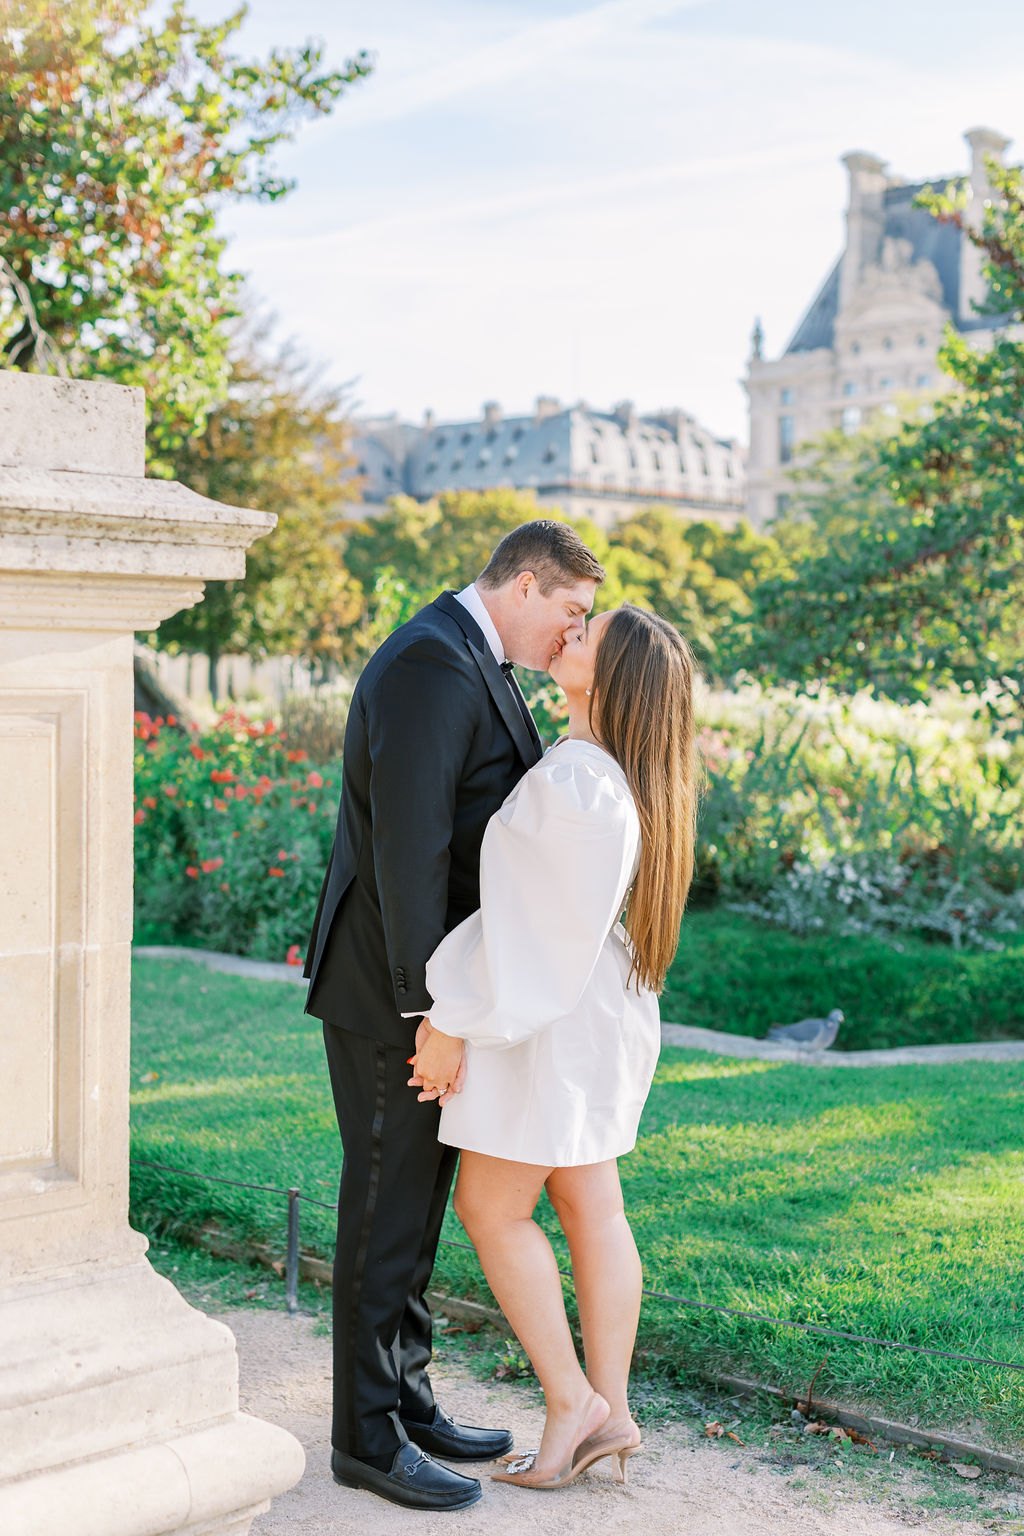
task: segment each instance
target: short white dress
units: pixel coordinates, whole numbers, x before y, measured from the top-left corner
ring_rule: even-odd
[[[631,961],[627,935],[619,920],[638,864],[641,827],[625,775],[613,757],[594,744],[564,738],[525,775],[487,825],[481,852],[481,908],[445,937],[426,966],[431,1021],[440,1031],[466,1040],[467,1069],[464,1087],[441,1111],[439,1139],[446,1144],[510,1160],[551,1167],[583,1165],[611,1159],[632,1149],[659,1055],[660,1025],[656,994],[628,980]]]

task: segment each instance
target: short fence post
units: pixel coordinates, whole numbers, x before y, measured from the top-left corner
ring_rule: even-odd
[[[299,1245],[299,1206],[300,1190],[294,1187],[288,1189],[288,1220],[286,1266],[286,1299],[287,1311],[291,1316],[298,1312]]]

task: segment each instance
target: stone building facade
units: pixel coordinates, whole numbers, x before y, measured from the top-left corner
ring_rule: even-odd
[[[746,379],[750,416],[747,517],[758,528],[784,511],[791,486],[789,474],[800,445],[838,427],[853,433],[875,413],[898,414],[951,387],[935,361],[945,328],[950,322],[980,348],[989,345],[1002,317],[979,315],[975,308],[987,295],[980,255],[963,232],[912,206],[915,196],[926,187],[944,188],[951,177],[911,185],[887,173],[884,161],[859,151],[843,157],[849,176],[845,249],[818,292],[780,358],[770,359],[762,355],[760,325],[755,330]],[[988,187],[984,156],[1001,158],[1010,140],[988,128],[975,128],[965,135],[971,153],[969,222],[979,222]]]
[[[554,506],[607,527],[651,504],[666,504],[685,516],[734,524],[741,515],[745,496],[745,458],[737,442],[718,438],[681,409],[640,416],[627,401],[606,414],[579,404],[569,408],[550,398],[540,396],[531,415],[505,416],[496,403],[487,403],[479,420],[436,423],[430,413],[418,429],[391,417],[359,422],[352,447],[368,513],[399,492],[423,501],[444,491],[478,491],[502,487],[533,491],[540,506]]]

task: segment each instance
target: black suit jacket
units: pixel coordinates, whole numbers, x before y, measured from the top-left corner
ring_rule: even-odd
[[[310,979],[306,1010],[323,1020],[392,1045],[410,1046],[417,1022],[401,1015],[430,1011],[424,966],[442,937],[479,906],[479,856],[486,822],[542,751],[535,725],[518,702],[476,621],[448,591],[387,638],[363,671],[354,693],[345,734],[342,790],[335,841],[311,933],[305,973]]]

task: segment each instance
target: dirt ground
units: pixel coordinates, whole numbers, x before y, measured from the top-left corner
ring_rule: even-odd
[[[844,1490],[800,1468],[787,1471],[754,1448],[704,1440],[687,1424],[645,1430],[645,1450],[631,1460],[627,1487],[615,1483],[605,1461],[563,1492],[526,1491],[489,1481],[490,1466],[462,1467],[483,1479],[484,1497],[469,1509],[445,1513],[410,1512],[368,1493],[335,1486],[329,1470],[330,1340],[310,1319],[269,1311],[232,1311],[221,1318],[238,1338],[242,1408],[291,1430],[306,1448],[307,1464],[303,1480],[253,1523],[252,1536],[338,1536],[347,1531],[372,1536],[506,1536],[710,1536],[906,1536],[910,1528],[924,1536],[968,1536],[1024,1530],[1017,1520],[981,1521],[922,1510],[913,1500],[920,1488],[912,1472],[879,1502],[867,1502],[861,1489]],[[536,1394],[507,1383],[477,1381],[462,1361],[449,1356],[431,1370],[436,1392],[446,1410],[465,1423],[505,1426],[513,1430],[518,1448],[536,1446],[543,1415]]]

